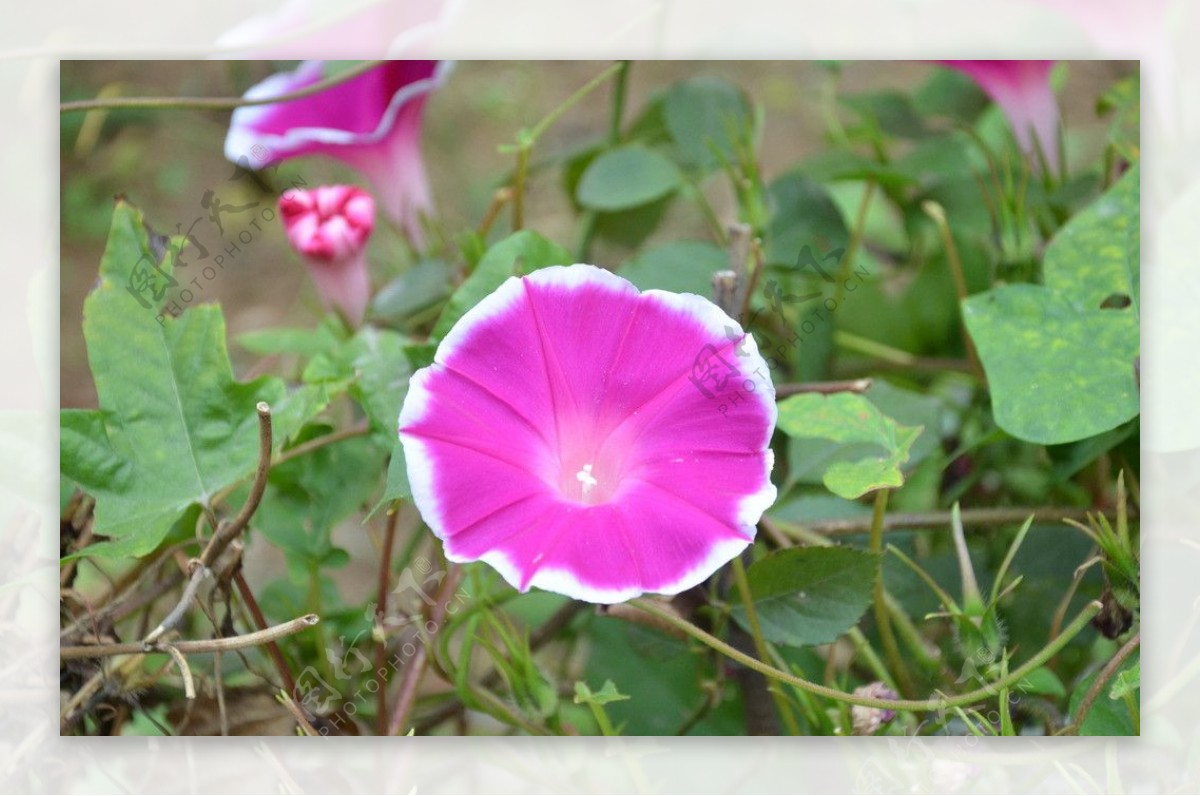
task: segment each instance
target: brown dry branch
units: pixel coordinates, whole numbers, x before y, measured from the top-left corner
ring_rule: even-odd
[[[318,624],[320,620],[316,614],[308,614],[267,629],[232,637],[203,640],[178,641],[168,644],[139,642],[72,646],[60,647],[60,660],[106,657],[120,655],[142,654],[158,652],[170,654],[171,649],[187,654],[197,654],[234,650],[267,644]]]

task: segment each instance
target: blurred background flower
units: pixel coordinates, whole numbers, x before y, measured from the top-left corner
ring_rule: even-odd
[[[326,155],[350,165],[370,180],[388,217],[399,224],[415,247],[422,247],[424,239],[419,218],[431,208],[430,194],[420,147],[422,116],[427,95],[443,83],[450,67],[447,61],[389,61],[317,94],[278,104],[241,107],[234,112],[225,145],[227,159],[252,168],[262,168],[290,158],[311,155]],[[308,60],[294,71],[276,74],[250,88],[244,95],[248,98],[265,98],[292,93],[317,83],[325,77],[325,62]]]
[[[1050,83],[1050,74],[1055,62],[1046,60],[947,60],[938,62],[971,76],[1004,112],[1011,125],[1018,144],[1031,158],[1036,166],[1046,165],[1051,172],[1058,173],[1061,167],[1059,136],[1060,117],[1057,101]]]

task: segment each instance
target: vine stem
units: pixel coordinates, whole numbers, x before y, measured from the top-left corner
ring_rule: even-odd
[[[501,153],[515,152],[517,156],[517,163],[512,186],[512,223],[514,231],[522,229],[524,220],[524,190],[530,154],[540,136],[565,113],[600,85],[614,75],[628,68],[627,62],[615,62],[571,95],[539,121],[532,129],[523,129],[518,134],[516,145],[506,145],[501,147]]]
[[[1077,735],[1099,695],[1111,680],[1119,668],[1140,645],[1140,631],[1132,636],[1113,656],[1100,672],[1078,706],[1075,717],[1070,726],[1064,730],[1062,734],[1069,735]]]
[[[387,672],[387,638],[383,628],[387,617],[392,555],[399,514],[399,510],[395,508],[386,516],[377,587],[376,618],[378,633],[375,655],[376,673]],[[377,733],[381,735],[386,734],[388,726],[388,708],[385,682],[379,683],[377,698]]]
[[[314,438],[282,452],[275,460],[273,464],[277,466],[309,453],[317,449],[345,440],[369,434],[371,430],[369,423],[365,421],[322,436]]]
[[[629,604],[676,627],[717,652],[765,675],[779,680],[806,692],[840,702],[889,710],[920,712],[941,710],[967,705],[997,695],[1000,689],[1012,686],[1050,659],[1085,628],[1102,607],[1098,600],[1087,604],[1063,632],[1024,664],[993,683],[963,694],[920,700],[890,700],[845,693],[796,676],[743,653],[688,621],[653,602],[644,598],[637,598]]]
[[[913,685],[899,649],[890,619],[883,576],[882,534],[890,490],[885,488],[877,491],[875,498],[869,540],[869,550],[877,557],[876,574],[873,589],[874,616],[884,653],[903,694],[912,694]]]
[[[319,93],[359,76],[383,64],[382,60],[365,61],[344,72],[329,77],[297,91],[276,96],[251,99],[240,97],[121,97],[63,102],[59,105],[60,114],[84,111],[129,108],[147,108],[159,110],[233,110],[241,107],[289,102]]]
[[[1057,522],[1068,519],[1087,519],[1089,509],[1072,507],[1001,507],[961,510],[961,516],[964,523],[975,526],[1000,525],[1023,522],[1032,515],[1035,523]],[[873,517],[857,517],[852,518],[824,520],[806,524],[802,526],[792,523],[775,521],[775,526],[789,534],[800,536],[805,531],[828,537],[836,537],[870,532]],[[896,513],[887,515],[883,521],[882,530],[886,532],[907,529],[931,529],[947,527],[951,519],[951,511],[934,511],[936,512]]]
[[[740,555],[733,559],[733,573],[737,589],[743,604],[757,655],[764,660],[770,660],[770,652],[763,634],[742,559]],[[771,679],[767,684],[776,707],[789,731],[793,736],[802,734],[779,682]]]
[[[844,296],[845,284],[853,267],[853,262],[862,243],[865,233],[866,219],[876,186],[874,180],[868,181],[857,211],[853,229],[841,262],[839,267],[834,299],[837,306],[841,306]]]
[[[631,62],[626,60],[620,62],[614,83],[613,100],[610,114],[607,144],[609,148],[618,146],[621,141],[621,131],[627,93],[628,78]],[[595,210],[587,209],[581,215],[581,228],[578,247],[578,262],[588,262],[592,243],[597,227],[598,214]]]
[[[862,378],[853,380],[791,383],[780,384],[776,388],[776,398],[781,399],[794,395],[811,393],[826,394],[834,394],[846,392],[860,394],[864,393],[871,387],[873,380],[869,378]]]

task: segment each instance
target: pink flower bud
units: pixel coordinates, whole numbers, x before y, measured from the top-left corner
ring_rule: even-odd
[[[354,186],[332,185],[309,190],[293,189],[284,193],[279,200],[280,213],[288,239],[293,248],[305,259],[324,306],[339,311],[352,326],[361,325],[369,298],[370,288],[364,248],[374,228],[375,206],[373,198],[363,190]]]

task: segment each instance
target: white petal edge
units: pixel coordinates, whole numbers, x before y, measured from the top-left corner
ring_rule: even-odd
[[[435,489],[434,480],[435,470],[434,461],[424,441],[418,437],[399,431],[399,437],[403,450],[412,499],[425,522],[439,539],[446,540],[440,502]],[[402,429],[421,420],[428,410],[431,396],[426,383],[435,373],[428,367],[419,370],[410,377],[409,388],[398,419],[398,428]]]
[[[701,583],[743,551],[751,542],[747,539],[726,539],[713,543],[704,559],[673,581],[657,586],[637,585],[623,589],[602,589],[582,583],[571,570],[549,567],[539,570],[530,581],[530,586],[565,595],[574,599],[601,604],[621,603],[648,593],[670,596],[683,592]],[[511,580],[502,570],[501,573],[509,583],[515,585],[519,583],[519,573],[506,561],[516,578]]]

